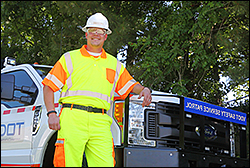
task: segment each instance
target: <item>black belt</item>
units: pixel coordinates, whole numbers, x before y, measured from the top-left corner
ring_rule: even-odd
[[[101,113],[105,112],[103,113],[106,113],[106,110],[105,109],[95,108],[91,106],[84,106],[75,104],[74,103],[72,107],[72,104],[64,104],[63,103],[62,108],[68,107],[69,108],[73,107],[71,108],[74,108],[87,111],[90,112]]]

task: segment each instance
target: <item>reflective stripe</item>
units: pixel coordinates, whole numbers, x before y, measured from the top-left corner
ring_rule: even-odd
[[[64,144],[64,140],[57,140],[56,143]]]
[[[56,140],[55,146],[54,159],[53,161],[54,167],[64,167],[66,166],[65,159],[65,154],[64,143],[64,139],[60,138]]]
[[[120,61],[117,60],[117,63],[115,76],[113,85],[112,89],[110,93],[110,101],[111,103],[111,99],[114,94],[115,90],[116,83],[119,77],[119,75],[121,68],[122,65],[121,65]]]
[[[72,87],[72,80],[71,75],[73,71],[73,66],[72,61],[70,55],[70,53],[68,52],[66,53],[65,54],[65,59],[67,68],[69,73],[69,77],[67,79],[67,86],[68,88],[66,92]]]
[[[10,114],[11,110],[5,110],[3,113],[3,115],[8,114]]]
[[[87,96],[94,97],[107,101],[109,104],[111,101],[111,100],[109,96],[96,92],[88,91],[76,90],[78,91],[73,91],[61,92],[61,97],[72,96]]]
[[[73,66],[70,54],[68,51],[66,54],[65,52],[65,59],[67,68],[69,73],[69,77],[67,79],[67,87],[68,87],[66,92],[61,92],[61,96],[59,97],[74,96],[87,96],[94,97],[107,101],[109,103],[111,103],[111,99],[114,94],[115,90],[116,83],[119,78],[119,75],[121,68],[122,65],[121,64],[117,59],[117,63],[116,70],[114,81],[112,89],[110,93],[110,97],[104,94],[96,92],[80,90],[75,91],[71,91],[69,90],[72,86],[72,77],[71,75],[73,71]]]
[[[50,80],[59,88],[63,87],[63,83],[55,76],[50,74],[49,72],[48,75],[45,77],[49,80]]]
[[[125,94],[128,89],[135,83],[137,82],[133,79],[129,81],[128,81],[125,86],[118,91],[119,94],[121,95]]]
[[[24,112],[25,112],[25,108],[19,108],[18,110],[17,108],[17,113]]]
[[[108,96],[100,93],[89,91],[81,91],[83,90],[72,91],[68,90],[72,87],[72,80],[71,75],[73,71],[73,67],[71,59],[69,52],[68,51],[65,55],[65,59],[67,67],[69,74],[69,76],[67,80],[67,84],[68,88],[66,92],[61,92],[61,97],[72,96],[81,96],[81,95],[85,96],[89,96],[94,97],[107,101],[109,103],[111,102],[111,98]],[[112,87],[114,88],[115,85]],[[113,83],[115,84],[115,82]],[[119,74],[118,75],[119,77]],[[118,77],[117,78],[118,80]]]

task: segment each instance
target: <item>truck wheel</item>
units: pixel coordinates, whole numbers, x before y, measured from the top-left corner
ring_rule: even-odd
[[[45,167],[54,167],[53,162],[55,148],[55,144],[57,137],[57,131],[51,138],[48,143],[48,145],[46,149],[44,157],[42,166]]]
[[[57,137],[57,131],[51,138],[48,143],[47,149],[46,149],[43,161],[42,167],[54,167],[53,163],[54,155],[55,148],[55,144]],[[87,161],[84,153],[83,158],[82,167],[88,167]]]

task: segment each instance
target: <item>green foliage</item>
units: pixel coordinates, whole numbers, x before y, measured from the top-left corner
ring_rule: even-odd
[[[20,63],[35,63],[53,65],[63,53],[79,48],[86,43],[85,34],[78,26],[84,27],[89,16],[97,12],[101,12],[108,18],[110,28],[113,32],[108,38],[104,45],[105,50],[115,56],[120,52],[127,52],[122,55],[126,62],[126,67],[134,78],[143,84],[157,90],[187,96],[217,104],[228,100],[223,98],[229,91],[234,90],[238,98],[249,94],[249,1],[150,1],[150,4],[146,1],[1,1],[1,59],[7,56],[14,57]],[[229,84],[221,83],[219,75],[228,76],[232,79]]]
[[[134,3],[121,1],[27,1],[2,1],[1,6],[1,59],[7,56],[14,57],[20,63],[32,63],[37,62],[40,64],[46,64],[53,65],[59,58],[65,52],[79,48],[86,43],[85,34],[78,26],[84,27],[89,16],[97,12],[103,13],[109,20],[110,27],[113,32],[108,38],[104,45],[105,50],[115,56],[116,56],[118,51],[129,41],[133,41],[136,35],[136,30],[139,29],[137,21],[144,13],[137,12],[141,2]]]
[[[16,58],[18,62],[32,63],[37,62],[42,63],[46,63],[52,55],[50,53],[55,53],[59,54],[60,51],[57,46],[55,40],[53,32],[55,28],[54,24],[50,20],[52,19],[52,15],[56,18],[55,14],[57,10],[54,3],[48,2],[31,1],[27,2],[23,1],[6,1],[1,3],[1,58],[8,56]]]
[[[130,53],[136,54],[134,62],[129,62],[128,69],[133,72],[135,78],[141,81],[145,84],[157,90],[174,93],[194,98],[221,105],[223,98],[231,89],[240,84],[245,84],[245,94],[249,88],[249,59],[249,28],[249,2],[233,1],[173,1],[171,4],[162,6],[158,9],[154,11],[149,11],[153,13],[149,18],[146,14],[142,19],[152,23],[155,22],[155,26],[148,27],[142,30],[144,33],[138,36],[137,42],[129,43],[131,48]],[[219,82],[220,79],[219,74],[228,75],[232,78],[231,86],[225,86],[225,84]],[[222,90],[223,86],[225,90]]]

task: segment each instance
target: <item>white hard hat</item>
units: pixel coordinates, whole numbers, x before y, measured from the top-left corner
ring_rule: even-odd
[[[103,28],[107,30],[107,34],[111,34],[112,32],[109,28],[109,24],[107,18],[103,15],[101,13],[97,13],[89,17],[86,24],[84,28],[81,29],[85,32],[87,32],[87,28],[90,27],[92,27]]]

